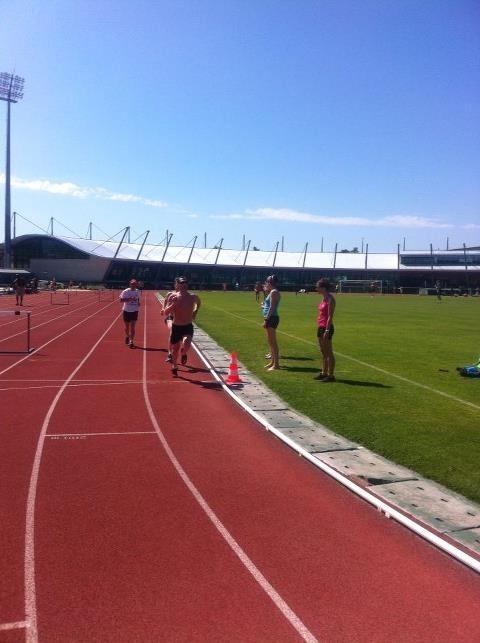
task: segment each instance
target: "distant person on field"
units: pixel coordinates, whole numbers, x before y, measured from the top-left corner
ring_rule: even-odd
[[[441,286],[440,281],[436,281],[435,284],[435,288],[437,299],[438,300],[440,301],[442,298]]]
[[[172,374],[176,376],[178,373],[178,357],[180,352],[181,365],[186,365],[188,357],[188,352],[190,348],[194,332],[193,323],[200,308],[201,304],[200,298],[188,291],[188,280],[184,277],[179,277],[176,279],[178,291],[172,295],[164,311],[166,315],[172,315],[173,319],[170,342],[172,346]]]
[[[174,283],[174,290],[167,293],[164,299],[161,314],[164,315],[164,321],[169,331],[169,337],[168,352],[167,357],[165,361],[171,363],[172,361],[172,355],[173,349],[171,341],[171,334],[173,322],[173,315],[171,314],[165,315],[165,310],[166,306],[170,303],[171,299],[178,291],[178,278],[175,278]]]
[[[280,369],[279,362],[279,351],[276,334],[276,330],[279,324],[278,308],[281,297],[278,287],[278,279],[276,275],[270,275],[266,280],[264,287],[266,294],[264,302],[262,306],[264,320],[263,325],[266,331],[270,352],[270,362],[264,367],[271,371]]]
[[[332,346],[332,340],[334,333],[333,319],[335,310],[336,302],[334,297],[330,292],[330,282],[326,279],[320,279],[316,285],[316,291],[324,297],[318,307],[317,328],[317,336],[322,357],[322,369],[318,375],[314,378],[323,382],[331,382],[335,381],[334,371],[335,369],[335,358]]]
[[[254,287],[255,298],[256,302],[259,302],[260,300],[260,294],[263,293],[264,295],[264,291],[261,282],[257,282]],[[265,299],[265,294],[264,297]]]
[[[131,279],[127,289],[123,290],[120,296],[120,301],[122,302],[123,318],[125,326],[125,344],[134,349],[135,326],[137,321],[140,304],[140,292],[137,287],[139,285],[135,279]]]
[[[16,274],[13,282],[13,286],[16,297],[16,305],[23,305],[23,299],[25,292],[26,285],[26,281],[24,277],[18,274]]]

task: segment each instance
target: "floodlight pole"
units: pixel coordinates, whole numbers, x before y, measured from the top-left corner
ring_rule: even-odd
[[[0,99],[7,102],[6,146],[5,194],[5,230],[4,253],[4,268],[11,268],[11,188],[10,165],[10,125],[11,103],[15,103],[23,98],[23,89],[24,79],[12,74],[4,73],[0,73]]]

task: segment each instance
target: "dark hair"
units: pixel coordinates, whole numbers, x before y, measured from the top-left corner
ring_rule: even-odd
[[[325,288],[327,291],[330,290],[331,285],[328,279],[324,278],[320,278],[322,279],[318,280],[316,286],[321,288]]]
[[[272,275],[267,277],[266,282],[267,283],[271,284],[273,286],[277,286],[278,284],[278,278],[276,275]]]

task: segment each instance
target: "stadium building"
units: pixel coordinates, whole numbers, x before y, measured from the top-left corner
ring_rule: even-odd
[[[465,248],[453,250],[401,251],[399,245],[396,253],[348,252],[344,251],[322,252],[308,252],[308,243],[302,252],[285,252],[278,249],[279,243],[273,251],[251,250],[249,246],[241,250],[224,249],[221,244],[212,248],[197,248],[195,241],[189,246],[174,246],[165,241],[161,244],[129,243],[126,228],[121,241],[99,240],[41,234],[28,234],[12,239],[13,268],[29,270],[40,279],[51,279],[55,277],[57,281],[90,284],[101,284],[112,287],[121,287],[133,276],[144,282],[146,288],[169,287],[176,275],[185,274],[194,288],[207,289],[232,288],[249,289],[258,281],[263,281],[268,274],[277,274],[284,289],[290,290],[311,289],[321,276],[337,282],[357,281],[361,291],[368,282],[381,281],[383,292],[398,292],[398,288],[410,289],[429,288],[439,281],[443,289],[474,290],[480,286],[480,248]]]

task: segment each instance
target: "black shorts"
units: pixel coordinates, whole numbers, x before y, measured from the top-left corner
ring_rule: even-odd
[[[273,315],[267,319],[265,319],[265,327],[267,328],[271,328],[276,329],[278,326],[280,321],[279,316]]]
[[[178,325],[172,324],[170,339],[171,344],[175,344],[182,340],[185,337],[193,337],[194,331],[193,324],[191,323],[186,325]]]
[[[324,327],[318,327],[317,332],[317,338],[322,338],[325,334],[326,328]],[[329,337],[331,340],[334,334],[335,330],[333,325],[332,324],[329,328]]]
[[[138,311],[128,312],[130,311],[123,311],[123,318],[124,322],[130,322],[137,321],[138,317]]]

